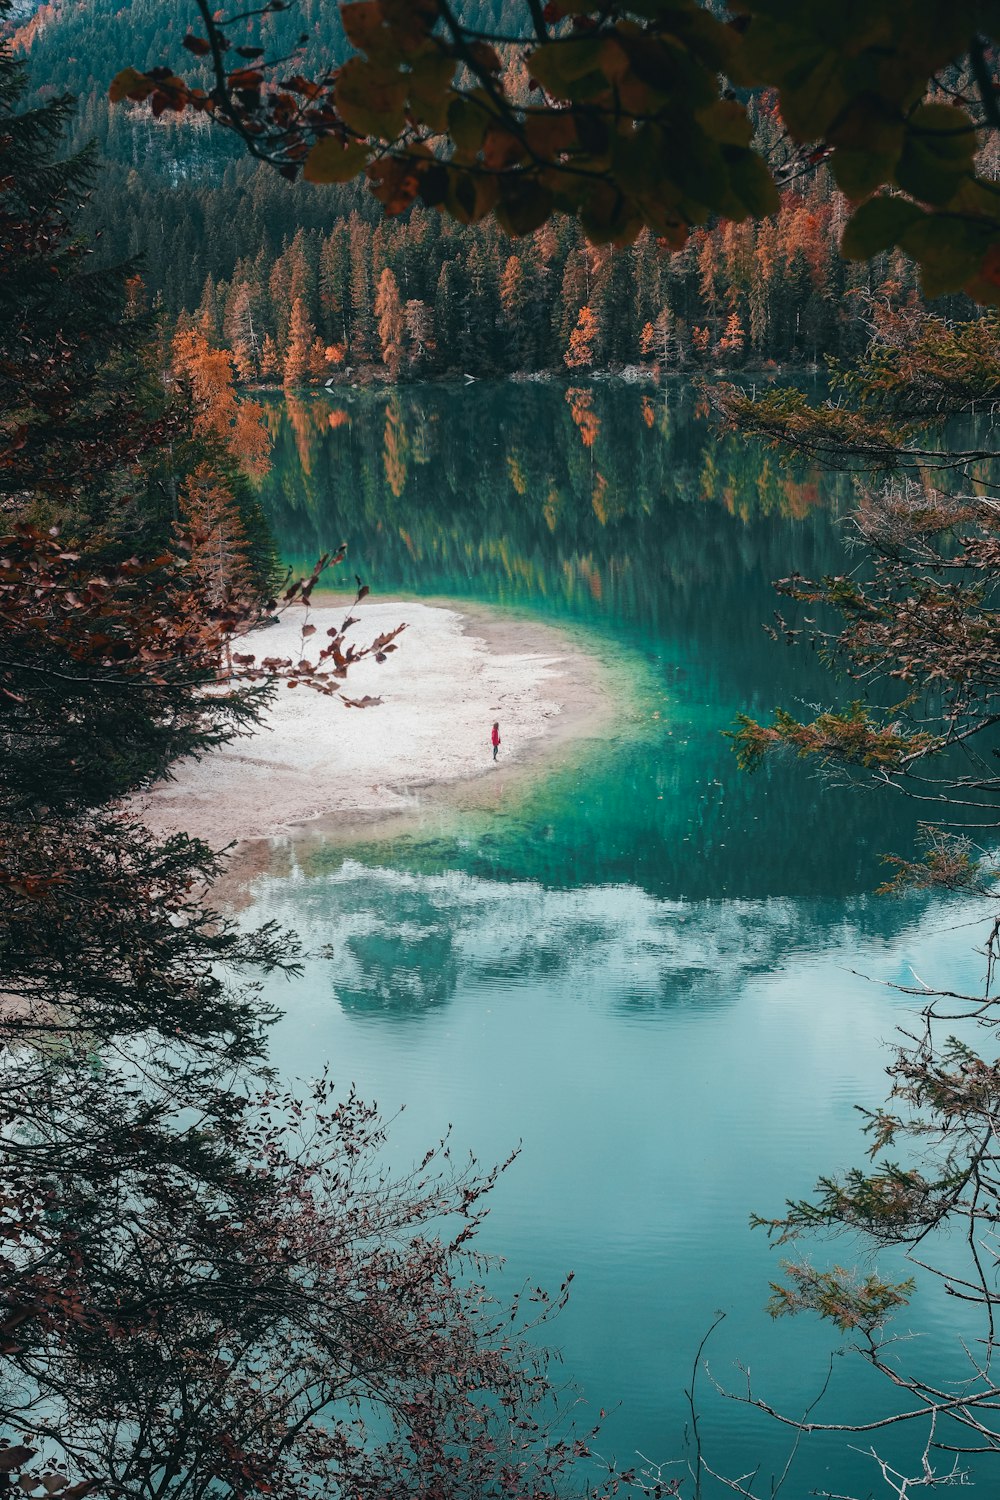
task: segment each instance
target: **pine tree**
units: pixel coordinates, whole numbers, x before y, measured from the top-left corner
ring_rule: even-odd
[[[320,326],[323,336],[331,343],[350,345],[350,270],[348,228],[344,222],[336,225],[323,243],[320,254],[319,273]]]
[[[445,368],[456,369],[460,334],[462,275],[457,260],[447,259],[441,267],[436,286],[434,310],[434,320],[439,348]]]
[[[745,341],[745,331],[742,325],[738,312],[734,309],[729,315],[725,329],[720,339],[718,347],[721,354],[725,356],[730,362],[738,362],[742,357]]]
[[[282,369],[282,379],[285,387],[294,387],[303,383],[309,371],[309,352],[316,335],[313,326],[309,320],[301,298],[297,298],[292,306],[287,347]]]
[[[253,298],[249,285],[243,283],[235,286],[230,297],[226,315],[224,332],[227,344],[232,353],[238,377],[242,383],[248,383],[260,377],[262,348],[258,322],[254,315]]]
[[[553,314],[554,328],[560,351],[566,348],[582,307],[586,304],[589,293],[589,268],[586,252],[583,248],[571,250],[565,261],[559,294]]]
[[[269,332],[264,338],[261,354],[261,377],[266,380],[277,379],[281,372],[281,365],[280,352],[274,338]]]
[[[371,274],[371,229],[356,212],[351,214],[349,221],[351,322],[349,357],[354,362],[369,362],[374,356],[376,333],[373,312],[374,301]]]
[[[195,315],[197,323],[201,326],[207,336],[214,344],[222,337],[222,319],[220,311],[218,287],[210,274],[204,280],[201,298]]]
[[[20,109],[27,90],[26,70],[0,45],[0,508],[20,515],[54,505],[59,512],[104,516],[138,488],[131,476],[122,483],[122,453],[143,453],[153,438],[149,411],[155,407],[151,370],[140,347],[146,330],[142,317],[124,318],[131,266],[96,268],[91,247],[82,239],[70,217],[91,186],[94,157],[90,150],[57,161],[56,154],[73,106],[69,99],[52,100],[35,109]]]
[[[418,299],[410,299],[405,306],[405,319],[410,368],[418,372],[430,357],[435,347],[435,336],[433,310],[424,302]]]
[[[521,258],[512,254],[506,261],[499,283],[499,299],[506,325],[505,342],[509,352],[507,367],[515,369],[522,366],[531,326],[527,315],[529,298],[529,290]]]

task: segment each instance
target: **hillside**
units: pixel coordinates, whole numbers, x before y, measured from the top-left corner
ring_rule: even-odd
[[[109,260],[139,257],[148,301],[162,309],[167,336],[188,315],[198,315],[210,336],[237,354],[244,378],[300,382],[351,368],[405,378],[461,371],[483,374],[612,367],[654,361],[660,369],[815,361],[825,352],[848,357],[864,343],[863,298],[879,290],[894,298],[914,293],[913,269],[899,256],[859,267],[842,262],[837,252],[844,205],[822,171],[786,189],[784,211],[773,221],[695,230],[683,252],[673,253],[647,233],[625,251],[591,250],[572,221],[561,221],[513,242],[492,223],[464,229],[421,207],[388,222],[360,182],[339,189],[293,185],[243,156],[236,143],[201,120],[108,106],[107,83],[122,66],[191,61],[180,41],[197,17],[191,0],[25,0],[7,29],[28,59],[39,97],[70,91],[80,102],[71,144],[95,141],[103,166],[84,220]],[[248,23],[247,37],[306,71],[342,59],[346,45],[334,0],[300,0],[292,9]],[[483,28],[515,30],[523,13],[523,0],[465,0],[464,13]],[[781,151],[781,124],[767,98],[756,102],[758,138],[766,150]]]

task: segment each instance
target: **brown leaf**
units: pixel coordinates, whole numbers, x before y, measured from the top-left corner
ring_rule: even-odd
[[[19,1469],[33,1457],[37,1450],[22,1445],[8,1448],[0,1449],[0,1473],[9,1473]]]

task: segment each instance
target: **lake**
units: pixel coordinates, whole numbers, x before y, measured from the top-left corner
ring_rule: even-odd
[[[813,1319],[772,1322],[763,1308],[781,1256],[747,1226],[750,1212],[780,1215],[785,1198],[806,1195],[820,1174],[864,1163],[858,1105],[881,1103],[893,1030],[911,1011],[891,983],[979,984],[973,912],[955,900],[877,897],[882,852],[912,850],[916,814],[903,800],[828,785],[810,765],[783,759],[753,777],[739,773],[724,733],[740,710],[764,717],[778,704],[805,715],[837,691],[808,646],[776,645],[762,627],[776,609],[773,578],[843,569],[851,483],[713,432],[695,389],[578,382],[419,387],[395,392],[340,389],[267,404],[276,460],[262,497],[285,559],[300,569],[340,541],[374,595],[477,602],[562,626],[607,661],[623,693],[612,735],[565,750],[512,802],[462,811],[433,800],[390,838],[305,843],[256,883],[249,920],[274,918],[299,930],[312,954],[303,980],[269,992],[286,1010],[273,1044],[281,1071],[308,1077],[322,1064],[394,1115],[389,1158],[405,1164],[451,1125],[455,1142],[491,1162],[521,1142],[521,1157],[498,1185],[482,1244],[506,1259],[497,1290],[576,1275],[572,1300],[546,1337],[562,1351],[562,1377],[588,1402],[580,1424],[606,1409],[600,1450],[630,1465],[639,1453],[682,1475],[692,1362],[718,1309],[727,1315],[706,1349],[713,1379],[729,1391],[746,1390],[745,1364],[757,1395],[799,1416],[845,1343]],[[702,1373],[697,1395],[707,1462],[730,1477],[760,1468],[759,1494],[783,1468],[790,1432],[721,1393]],[[803,1442],[787,1492],[883,1493],[866,1438],[827,1434]],[[953,1340],[963,1329],[954,1305],[922,1283],[899,1320],[901,1360],[944,1377],[961,1371]],[[838,1358],[820,1419],[852,1422],[887,1409],[888,1394],[854,1360]],[[899,1259],[844,1241],[808,1247],[817,1259],[895,1274]],[[886,1436],[879,1451],[916,1465],[920,1443],[911,1432]]]

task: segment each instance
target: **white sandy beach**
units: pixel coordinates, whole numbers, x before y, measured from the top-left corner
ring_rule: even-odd
[[[509,769],[575,736],[598,733],[611,710],[602,665],[559,630],[480,609],[462,611],[417,602],[365,602],[350,612],[358,619],[349,636],[360,644],[406,621],[398,649],[381,664],[369,659],[352,668],[343,689],[348,697],[380,696],[382,705],[357,711],[306,687],[280,688],[264,728],[222,750],[177,764],[174,775],[137,799],[142,816],[156,834],[184,830],[217,846],[283,835],[314,821],[368,821],[414,809],[428,790],[481,777],[505,777]],[[262,656],[301,656],[303,609],[290,611],[278,625],[248,637],[239,649]],[[308,615],[318,629],[305,650],[313,654],[328,625],[344,615],[348,601],[320,601]],[[494,720],[500,723],[502,747],[495,765],[488,737]]]

